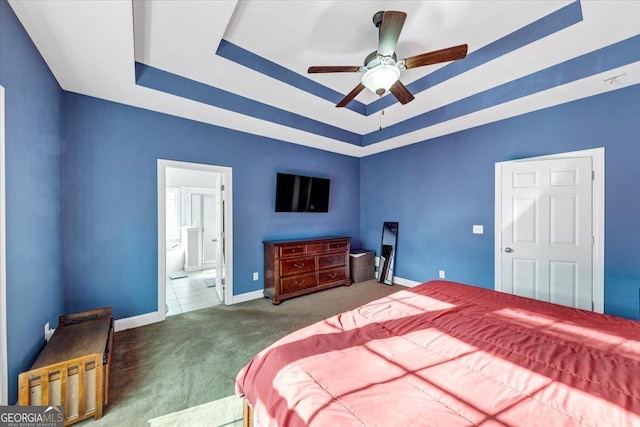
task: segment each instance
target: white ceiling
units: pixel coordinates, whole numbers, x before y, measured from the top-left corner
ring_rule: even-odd
[[[360,157],[546,107],[640,83],[640,58],[637,53],[624,54],[630,47],[640,52],[640,1],[236,1],[169,1],[109,1],[87,0],[15,1],[9,2],[64,90],[300,144]],[[377,47],[377,30],[370,20],[377,10],[400,10],[408,13],[396,51],[399,59],[463,43],[469,44],[469,56],[462,60],[474,65],[416,93],[414,101],[404,106],[396,102],[385,107],[383,116],[379,111],[368,115],[346,108],[335,108],[335,102],[309,92],[315,81],[323,90],[340,92],[339,100],[359,83],[360,73],[306,74],[310,65],[362,65],[363,59]],[[250,104],[277,107],[277,116],[288,117],[295,112],[293,123],[264,116],[230,106],[237,97],[225,98],[213,105],[136,84],[135,61],[248,99]],[[251,53],[242,58],[257,58],[285,73],[282,79],[270,77],[270,68],[249,67],[216,53],[222,40]],[[301,116],[344,131],[367,136],[373,143],[363,146],[348,143],[331,133],[298,125]],[[448,63],[402,71],[401,81],[410,88],[435,76],[434,72]],[[381,105],[376,95],[364,90],[355,100],[370,106]],[[513,92],[509,83],[515,81],[527,90],[503,100],[488,99]],[[541,85],[537,73],[545,77],[558,83]],[[448,109],[465,111],[456,115],[440,114]],[[496,54],[496,46],[506,46],[504,53]],[[381,124],[389,132],[376,135]],[[605,79],[622,74],[612,84]],[[582,63],[593,67],[582,73]]]

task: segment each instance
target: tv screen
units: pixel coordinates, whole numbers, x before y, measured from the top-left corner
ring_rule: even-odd
[[[276,193],[275,212],[328,212],[329,205],[330,183],[330,179],[281,173],[277,173],[276,182]]]

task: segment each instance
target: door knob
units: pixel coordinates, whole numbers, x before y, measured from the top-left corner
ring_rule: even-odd
[[[513,251],[513,249],[509,247],[506,247],[504,251],[508,253],[514,252]]]

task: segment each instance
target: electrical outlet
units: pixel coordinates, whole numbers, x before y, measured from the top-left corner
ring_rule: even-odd
[[[445,271],[443,270],[439,270],[439,277],[440,279],[444,279],[445,277]]]
[[[255,281],[259,280],[259,274],[258,272],[254,272],[253,275],[253,281]]]
[[[483,234],[483,225],[473,225],[473,226],[472,230],[473,234]]]
[[[49,341],[52,335],[54,334],[55,330],[56,329],[50,329],[50,325],[48,321],[44,326],[44,336],[46,341]]]

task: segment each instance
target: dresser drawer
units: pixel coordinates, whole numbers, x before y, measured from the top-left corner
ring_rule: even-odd
[[[282,257],[299,256],[304,254],[305,247],[302,243],[297,245],[293,245],[281,246],[279,249],[279,256]]]
[[[281,265],[280,271],[282,276],[296,275],[308,272],[311,272],[315,270],[315,257],[307,257],[303,258],[295,258],[282,260],[280,261]]]
[[[329,251],[348,250],[349,248],[349,242],[345,240],[341,241],[333,241],[328,243],[328,247]]]
[[[323,284],[345,279],[346,278],[345,269],[344,267],[335,269],[324,271],[319,272],[318,277],[318,284]]]
[[[335,254],[324,255],[318,257],[318,268],[321,269],[336,266],[344,265],[346,262],[347,253],[337,253]]]
[[[304,289],[311,288],[317,285],[315,273],[311,273],[302,275],[284,278],[281,279],[281,292],[284,293],[292,292]]]
[[[314,243],[306,244],[306,254],[315,254],[327,252],[327,243],[323,242],[324,243]]]

